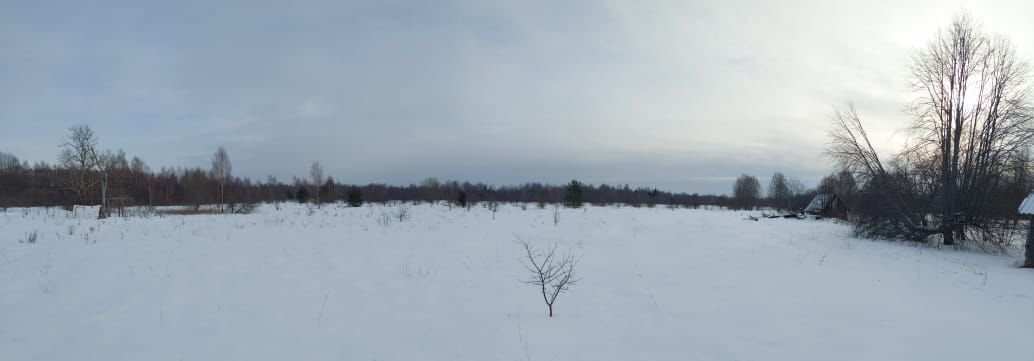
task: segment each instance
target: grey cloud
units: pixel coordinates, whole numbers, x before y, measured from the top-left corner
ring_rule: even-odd
[[[778,170],[813,184],[832,166],[821,154],[831,107],[853,100],[883,149],[896,148],[906,119],[900,111],[910,97],[905,78],[909,52],[964,7],[993,29],[1007,33],[1019,46],[1021,54],[1031,54],[1031,26],[1022,15],[1032,4],[1003,1],[970,4],[927,1],[789,1],[647,1],[535,2],[479,1],[410,2],[406,1],[189,1],[148,4],[113,0],[89,3],[19,2],[0,12],[0,71],[0,149],[30,160],[53,160],[64,127],[83,121],[95,126],[104,146],[121,148],[148,161],[153,167],[206,165],[217,145],[227,145],[237,174],[251,177],[304,175],[309,161],[321,160],[329,175],[347,182],[411,183],[428,176],[506,184],[530,181],[562,182],[570,179],[660,187],[689,192],[729,192],[729,179],[745,172],[765,177]]]

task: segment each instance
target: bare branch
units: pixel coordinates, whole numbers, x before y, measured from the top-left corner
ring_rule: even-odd
[[[549,311],[549,317],[553,316],[553,305],[560,294],[568,290],[580,280],[575,277],[575,267],[582,258],[574,256],[573,252],[567,251],[562,254],[558,252],[558,244],[554,243],[546,252],[536,249],[528,242],[515,235],[517,244],[522,246],[525,258],[521,262],[531,275],[530,279],[524,280],[525,283],[538,286]]]

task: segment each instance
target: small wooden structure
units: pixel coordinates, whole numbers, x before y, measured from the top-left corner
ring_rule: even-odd
[[[803,211],[807,214],[812,215],[817,217],[846,218],[847,212],[847,208],[844,202],[834,194],[831,193],[817,194]]]
[[[1028,216],[1028,230],[1025,245],[1025,259],[1023,267],[1034,268],[1034,193],[1030,193],[1022,202],[1018,208],[1018,213],[1022,215]]]

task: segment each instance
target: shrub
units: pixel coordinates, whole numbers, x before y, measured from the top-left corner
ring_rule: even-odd
[[[360,207],[363,202],[361,192],[358,187],[353,187],[348,190],[347,195],[347,204],[351,207]]]
[[[576,180],[572,180],[566,187],[567,194],[564,199],[565,203],[568,207],[577,208],[581,207],[583,203],[582,191],[583,185],[582,183]]]

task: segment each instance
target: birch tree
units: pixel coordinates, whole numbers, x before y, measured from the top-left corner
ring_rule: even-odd
[[[320,185],[324,184],[323,183],[323,177],[324,175],[322,166],[317,162],[313,162],[310,169],[310,176],[313,183],[315,202],[318,209],[320,206],[319,191]]]
[[[224,147],[220,146],[213,156],[212,162],[211,175],[214,180],[218,183],[219,191],[220,210],[223,210],[225,203],[225,187],[231,178],[232,165],[229,157]]]

